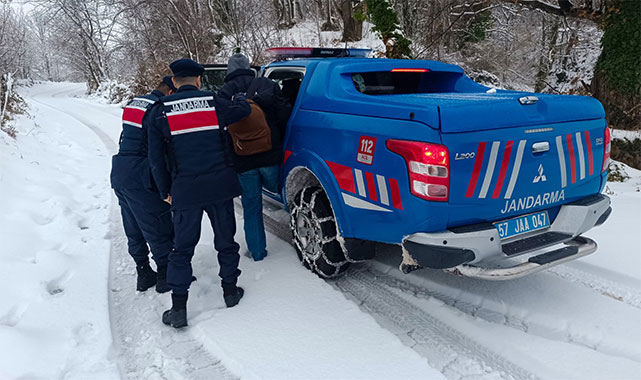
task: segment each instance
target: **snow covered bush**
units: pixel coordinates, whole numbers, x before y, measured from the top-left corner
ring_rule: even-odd
[[[24,113],[26,110],[26,105],[23,100],[14,90],[14,80],[10,74],[4,74],[0,79],[0,130],[13,138],[16,138],[17,130],[11,123],[14,115]]]
[[[92,93],[93,96],[106,99],[109,103],[120,104],[124,104],[136,95],[132,90],[134,85],[131,81],[125,82],[121,82],[114,80],[104,82],[99,85],[95,92]]]

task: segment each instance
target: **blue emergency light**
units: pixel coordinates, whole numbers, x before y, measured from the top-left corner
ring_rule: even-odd
[[[323,58],[352,57],[365,58],[369,56],[372,50],[371,49],[349,48],[341,48],[299,47],[276,47],[265,50],[267,54],[276,60],[283,60],[299,58]]]

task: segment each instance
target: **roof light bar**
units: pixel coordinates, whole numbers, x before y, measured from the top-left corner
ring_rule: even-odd
[[[395,68],[390,71],[393,72],[420,73],[428,72],[431,70],[424,68]]]
[[[271,48],[266,50],[267,55],[279,60],[298,58],[311,58],[334,57],[359,57],[363,58],[368,57],[371,52],[371,49],[364,49],[350,48],[346,49],[340,48],[322,48],[300,47],[277,47],[275,48]]]

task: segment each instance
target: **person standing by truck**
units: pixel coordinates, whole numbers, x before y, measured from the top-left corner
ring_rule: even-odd
[[[242,190],[242,195],[241,199],[243,207],[245,238],[250,255],[254,261],[263,260],[267,254],[266,241],[262,211],[262,188],[277,194],[280,190],[279,175],[282,158],[282,144],[285,133],[285,128],[292,108],[282,95],[279,85],[266,78],[256,78],[255,73],[251,68],[248,58],[239,52],[229,57],[225,82],[218,93],[220,97],[230,100],[238,94],[242,94],[259,105],[263,112],[271,134],[271,149],[260,153],[249,155],[234,154],[234,162]]]
[[[233,240],[236,229],[233,202],[233,198],[240,195],[241,189],[227,152],[219,124],[214,94],[200,90],[203,66],[190,59],[180,59],[170,64],[177,90],[175,94],[163,98],[152,108],[150,116],[152,122],[149,133],[149,162],[162,200],[172,205],[174,232],[174,249],[169,256],[167,280],[172,292],[172,307],[163,313],[162,322],[176,328],[187,326],[186,308],[189,287],[192,281],[192,268],[191,261],[200,236],[203,212],[207,213],[214,231],[214,245],[218,253],[224,300],[228,308],[235,306],[243,296],[244,290],[236,285],[241,272],[238,268],[239,258],[239,245]]]
[[[145,291],[155,285],[157,292],[162,293],[169,291],[166,280],[167,259],[173,245],[173,235],[169,205],[159,199],[151,175],[147,154],[148,111],[158,99],[176,91],[170,76],[166,76],[150,94],[136,97],[125,106],[122,119],[122,131],[119,143],[119,151],[112,159],[111,184],[120,205],[123,224],[128,243],[128,251],[136,263],[137,277],[136,290]],[[149,246],[156,264],[157,272],[152,269],[149,263]]]

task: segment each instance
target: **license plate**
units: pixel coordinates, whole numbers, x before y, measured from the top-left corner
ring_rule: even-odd
[[[517,236],[529,232],[540,230],[549,227],[548,211],[539,212],[530,214],[494,223],[494,225],[498,232],[501,239],[505,239]]]

